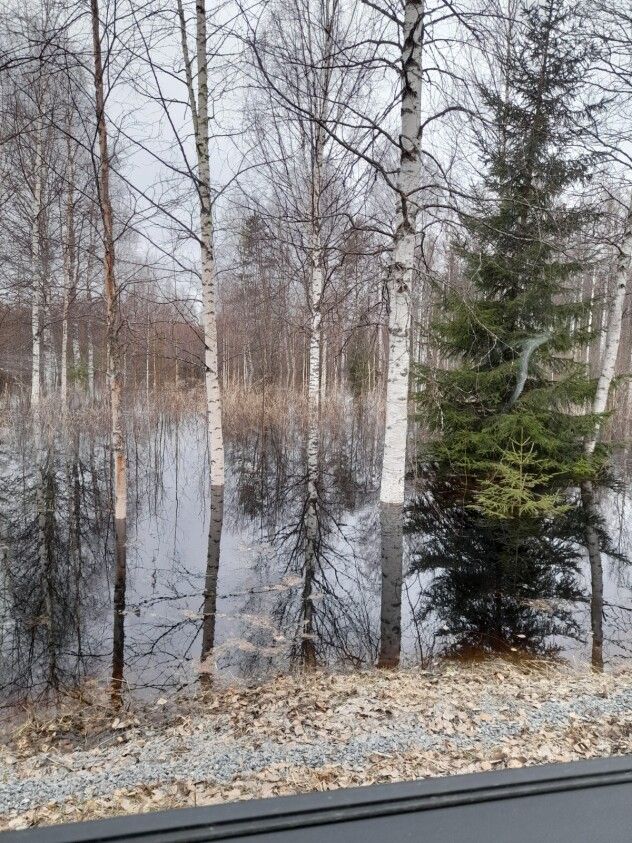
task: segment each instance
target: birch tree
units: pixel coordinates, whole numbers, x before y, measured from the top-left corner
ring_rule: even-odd
[[[406,0],[404,7],[403,37],[401,59],[401,91],[399,157],[397,177],[397,217],[393,248],[393,255],[386,286],[389,343],[388,350],[385,421],[380,498],[382,581],[381,638],[379,665],[383,667],[398,665],[401,639],[401,599],[403,552],[403,518],[405,487],[410,357],[411,295],[415,279],[415,252],[421,171],[421,112],[423,3],[419,0]]]
[[[77,363],[78,351],[78,341],[76,333],[76,326],[71,321],[71,312],[76,296],[76,257],[75,224],[75,156],[69,128],[66,146],[67,157],[65,178],[66,184],[64,263],[64,288],[62,322],[61,361],[61,379],[60,383],[61,391],[62,411],[66,413],[68,397],[68,371],[69,339],[73,353],[73,361]]]
[[[195,49],[197,76],[197,91],[194,82],[184,8],[181,0],[177,0],[182,53],[197,159],[197,191],[199,203],[201,271],[203,308],[202,313],[205,353],[205,374],[207,429],[211,487],[221,489],[224,485],[224,450],[222,426],[222,410],[218,363],[217,324],[217,285],[214,246],[213,213],[209,157],[209,90],[207,44],[207,16],[205,0],[196,0],[195,13]]]
[[[302,654],[305,665],[314,666],[316,659],[313,616],[314,610],[313,590],[319,534],[318,489],[320,477],[320,421],[322,341],[322,312],[325,287],[325,264],[322,239],[324,175],[326,139],[323,123],[329,103],[331,78],[332,36],[336,24],[337,4],[335,0],[331,4],[325,3],[321,22],[322,56],[318,56],[317,79],[313,81],[314,105],[318,110],[310,135],[312,140],[310,185],[308,273],[309,296],[308,301],[310,315],[309,338],[308,423],[307,444],[307,492],[305,526],[306,545],[303,596],[303,613]]]
[[[115,537],[116,550],[114,596],[114,618],[112,680],[112,699],[115,704],[120,704],[123,682],[124,656],[124,626],[127,556],[127,467],[122,400],[122,372],[120,295],[116,277],[116,265],[113,209],[110,193],[110,166],[105,105],[104,74],[101,45],[101,29],[98,0],[90,0],[94,70],[94,99],[98,145],[98,197],[103,239],[103,263],[107,342],[107,374],[110,408],[110,436],[113,461]]]
[[[223,93],[232,80],[233,69],[221,51],[231,28],[218,21],[225,9],[208,11],[205,0],[196,0],[193,10],[181,0],[177,0],[172,10],[156,4],[149,15],[134,3],[129,4],[136,23],[135,34],[140,46],[131,50],[135,59],[141,57],[141,73],[130,74],[129,83],[135,86],[143,104],[157,104],[172,141],[155,149],[139,139],[138,148],[149,154],[161,171],[155,190],[137,189],[137,195],[152,213],[162,216],[177,238],[192,238],[199,248],[199,270],[191,266],[191,275],[201,278],[201,321],[202,326],[206,429],[211,493],[211,506],[206,568],[216,574],[219,566],[224,481],[224,449],[217,327],[218,289],[214,214],[217,191],[211,180],[212,127],[216,130]],[[204,597],[202,663],[210,654],[213,640],[214,608],[210,585],[213,575],[208,573]],[[176,105],[185,106],[192,131],[192,151],[188,133],[180,124]],[[180,271],[188,258],[174,255],[175,265]],[[192,200],[192,216],[197,217],[197,226],[188,219],[189,196]],[[170,194],[176,181],[178,190],[176,203]],[[203,674],[208,667],[202,664]]]
[[[632,17],[628,10],[609,0],[596,0],[590,7],[591,32],[601,45],[600,56],[604,87],[609,90],[623,117],[623,125],[606,117],[596,129],[597,139],[601,147],[606,149],[615,172],[620,168],[629,174],[632,164],[632,157],[628,151],[627,130],[630,120],[630,104],[632,100],[632,71],[630,60],[632,53]],[[618,244],[612,289],[603,327],[599,337],[597,382],[591,408],[596,420],[591,434],[585,440],[585,453],[590,459],[599,443],[621,346],[624,320],[624,307],[632,264],[632,196],[630,196],[621,238]],[[587,519],[586,532],[586,547],[590,566],[591,594],[592,665],[598,670],[603,669],[603,650],[604,580],[600,538],[597,526],[601,520],[596,491],[592,481],[586,480],[581,485],[581,497]],[[590,319],[592,323],[595,280],[593,272],[590,292],[591,302]]]
[[[615,269],[614,284],[606,324],[605,341],[595,393],[592,405],[592,412],[597,419],[592,435],[585,440],[585,452],[588,457],[592,456],[597,445],[615,373],[621,340],[625,297],[632,268],[632,196],[627,211],[624,230],[619,248]],[[592,663],[598,669],[603,668],[603,626],[604,592],[603,569],[599,536],[596,526],[600,519],[598,506],[592,481],[586,479],[581,485],[582,502],[587,516],[586,542],[591,574],[591,619],[592,641]]]
[[[38,116],[35,132],[34,181],[32,200],[32,209],[31,253],[32,269],[34,275],[31,310],[31,333],[32,343],[31,366],[31,405],[35,408],[39,406],[41,393],[41,367],[42,323],[44,317],[42,287],[44,280],[42,276],[40,227],[43,208],[43,186],[44,182],[43,173],[44,166],[43,149],[43,129],[41,116]]]
[[[42,375],[46,386],[50,389],[52,382],[51,350],[48,306],[50,294],[49,261],[49,218],[52,147],[51,139],[55,97],[49,70],[46,66],[47,56],[42,55],[28,66],[18,69],[12,83],[14,119],[15,164],[22,172],[29,196],[25,208],[30,236],[31,344],[31,382],[30,395],[32,407],[37,407],[41,400],[43,390]],[[45,12],[41,19],[24,21],[21,39],[43,40],[47,32],[48,21]]]
[[[304,665],[313,666],[317,660],[316,629],[316,580],[322,560],[321,539],[323,454],[321,404],[325,386],[323,320],[328,307],[327,296],[344,259],[344,249],[355,208],[351,196],[362,197],[362,174],[351,148],[358,143],[363,130],[351,129],[346,121],[346,109],[366,93],[367,75],[360,60],[354,66],[347,51],[355,33],[355,11],[338,0],[294,0],[290,3],[274,5],[258,27],[250,25],[249,39],[261,91],[249,105],[252,115],[251,127],[263,179],[255,182],[257,191],[249,190],[249,199],[272,231],[279,222],[283,240],[290,245],[297,260],[297,272],[303,280],[306,306],[305,322],[307,378],[306,489],[303,513],[304,552],[301,603],[301,655]],[[265,113],[269,116],[265,125],[259,118]]]

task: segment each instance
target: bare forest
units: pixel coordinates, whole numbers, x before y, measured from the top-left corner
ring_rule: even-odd
[[[598,673],[626,659],[632,650],[632,594],[628,583],[632,342],[632,8],[616,0],[86,0],[5,0],[0,9],[0,700],[3,706],[44,700],[97,680],[117,708],[130,698],[310,669],[390,668],[481,656],[557,657],[591,664]]]

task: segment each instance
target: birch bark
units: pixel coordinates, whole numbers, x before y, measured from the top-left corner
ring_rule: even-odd
[[[218,345],[216,311],[216,273],[214,253],[214,238],[209,156],[209,108],[206,7],[205,0],[196,0],[196,34],[197,100],[195,91],[189,54],[183,5],[182,0],[178,0],[178,11],[181,33],[181,42],[189,100],[192,116],[198,165],[197,186],[200,205],[200,238],[204,336],[205,346],[205,380],[207,411],[207,431],[210,467],[210,481],[212,487],[224,487],[224,452],[222,422],[222,410],[218,363]]]
[[[87,386],[89,399],[93,402],[95,395],[95,378],[94,355],[94,346],[92,332],[92,317],[91,312],[92,302],[90,280],[88,280],[86,292],[86,299],[88,311],[88,315],[86,321],[87,365]]]
[[[41,356],[42,280],[40,246],[40,221],[43,199],[43,180],[42,176],[43,164],[43,131],[41,117],[37,120],[35,156],[34,164],[35,175],[33,194],[31,241],[31,270],[33,275],[32,292],[31,324],[32,342],[31,369],[31,405],[34,409],[39,406],[41,395]]]
[[[66,241],[64,245],[64,270],[65,278],[62,323],[61,368],[61,390],[62,412],[67,412],[68,386],[68,347],[70,330],[69,325],[70,310],[75,298],[76,286],[76,277],[75,264],[76,252],[74,214],[74,160],[69,131],[67,145],[66,190]],[[73,344],[73,358],[76,356],[76,351]]]
[[[313,210],[310,258],[310,321],[308,399],[307,474],[307,500],[305,520],[306,547],[303,592],[302,596],[303,610],[302,659],[306,666],[314,666],[316,662],[314,631],[314,616],[313,589],[317,560],[319,532],[318,507],[318,486],[320,467],[320,401],[321,395],[320,382],[322,327],[322,300],[324,285],[324,269],[318,210],[320,202],[320,184],[322,160],[322,143],[319,132],[315,160],[315,170],[313,178]]]
[[[220,388],[216,300],[217,290],[214,248],[214,236],[209,154],[209,107],[206,6],[205,0],[196,0],[196,35],[197,97],[194,85],[191,59],[189,52],[185,16],[182,0],[177,0],[177,10],[180,28],[182,54],[197,155],[197,186],[199,201],[202,296],[203,309],[202,313],[205,349],[205,378],[207,433],[211,494],[211,505],[203,615],[203,633],[201,659],[202,681],[208,679],[205,663],[213,650],[215,637],[215,611],[223,519],[223,504],[225,475],[221,393]]]
[[[51,146],[45,142],[42,148],[42,190],[43,196],[40,213],[39,226],[39,265],[41,282],[40,305],[40,323],[41,351],[43,374],[43,382],[48,395],[52,394],[57,384],[58,368],[52,333],[51,306],[51,265],[48,200],[46,196],[47,176],[47,155]]]
[[[418,202],[415,194],[420,189],[421,166],[421,49],[423,10],[421,0],[405,0],[403,29],[400,158],[397,183],[398,193],[398,210],[393,259],[387,282],[388,330],[389,343],[388,354],[384,440],[380,494],[382,578],[381,633],[379,665],[386,668],[399,664],[401,636],[401,596],[403,549],[403,515],[408,423],[408,401],[410,360],[411,292],[414,282],[414,264]]]
[[[86,300],[87,314],[85,320],[85,324],[87,353],[87,388],[90,401],[93,401],[95,396],[95,380],[94,349],[92,319],[92,274],[95,255],[94,250],[94,229],[92,225],[92,213],[89,219],[91,223],[87,258],[86,265]]]
[[[127,472],[122,405],[121,351],[120,345],[122,328],[119,293],[115,273],[115,256],[113,214],[109,185],[109,168],[108,135],[106,120],[98,0],[90,0],[94,61],[95,106],[99,149],[99,165],[98,169],[99,197],[104,249],[104,289],[106,306],[107,358],[107,375],[109,391],[111,423],[111,443],[114,467],[114,503],[116,556],[114,590],[114,619],[112,675],[112,702],[118,706],[121,701],[124,667],[124,624],[126,580],[127,481]]]
[[[623,236],[615,270],[615,284],[607,319],[604,347],[597,386],[592,406],[592,412],[598,416],[602,416],[606,409],[620,346],[625,296],[632,266],[632,198],[631,196]],[[603,668],[603,570],[599,538],[595,525],[600,515],[593,484],[585,480],[581,487],[582,502],[588,521],[586,529],[586,543],[591,573],[591,605],[592,661],[594,667],[599,670]],[[603,420],[598,418],[591,436],[586,440],[585,451],[588,456],[592,455],[597,444]]]
[[[592,408],[593,413],[600,415],[605,412],[612,382],[614,376],[621,338],[624,303],[630,273],[632,266],[632,197],[631,197],[623,236],[616,265],[615,276],[615,288],[611,299],[605,336],[604,348],[598,381]],[[597,444],[602,420],[598,420],[592,436],[586,441],[585,448],[587,454],[592,454]]]
[[[308,344],[308,374],[307,391],[308,413],[307,452],[307,494],[305,516],[305,554],[302,599],[303,626],[301,644],[302,662],[307,667],[314,667],[316,663],[316,635],[314,617],[314,585],[318,560],[320,537],[319,510],[319,493],[321,450],[321,400],[324,393],[324,355],[322,330],[323,300],[325,285],[325,255],[322,238],[323,212],[321,207],[324,181],[325,151],[327,136],[325,129],[330,99],[332,56],[338,11],[337,3],[322,5],[323,16],[320,23],[324,37],[321,56],[314,81],[314,111],[310,134],[312,138],[310,184],[311,197],[309,251],[309,308],[310,320]]]

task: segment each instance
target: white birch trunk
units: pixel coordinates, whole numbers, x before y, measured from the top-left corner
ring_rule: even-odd
[[[41,365],[41,351],[39,290],[35,286],[32,296],[31,321],[32,344],[31,367],[31,405],[34,409],[39,406],[41,393],[40,375]]]
[[[314,631],[313,585],[317,560],[317,550],[319,534],[318,509],[318,491],[320,448],[321,353],[322,313],[322,300],[324,285],[323,254],[318,221],[314,219],[312,225],[310,264],[310,312],[307,455],[307,501],[305,521],[306,548],[303,593],[303,619],[302,656],[305,666],[314,666],[316,661]],[[319,185],[315,191],[315,208],[319,205]],[[320,182],[320,162],[316,162],[317,178]]]
[[[114,225],[109,186],[109,158],[100,34],[100,24],[98,0],[90,0],[94,61],[94,79],[95,109],[99,149],[98,185],[104,249],[103,261],[107,340],[107,374],[110,404],[111,440],[114,474],[114,507],[116,562],[115,566],[112,674],[112,703],[120,706],[123,686],[126,584],[127,496],[127,466],[122,398],[121,347],[121,318],[119,292],[116,279]]]
[[[71,336],[71,344],[73,368],[76,370],[80,365],[80,349],[78,327],[76,315],[71,321],[69,329]],[[77,279],[75,276],[75,283],[74,290],[76,291],[78,286],[77,283]]]
[[[32,299],[31,320],[32,344],[31,367],[31,406],[35,407],[39,406],[41,395],[41,318],[42,282],[40,244],[40,219],[42,208],[42,194],[43,190],[42,177],[42,129],[40,120],[36,129],[36,147],[34,164],[35,170],[35,178],[33,194],[31,242]]]
[[[171,326],[171,332],[174,357],[174,381],[176,394],[179,390],[179,349],[177,339],[177,323],[174,317]],[[176,280],[174,280],[174,304],[177,313],[178,292]]]
[[[64,294],[62,322],[61,357],[60,386],[62,409],[62,413],[65,413],[67,409],[68,377],[68,368],[67,364],[68,352],[68,323],[69,301],[69,292],[66,279],[66,284],[64,288]]]
[[[86,370],[87,390],[90,401],[93,402],[95,395],[95,379],[94,356],[93,330],[92,323],[92,279],[95,254],[94,249],[94,228],[91,224],[90,227],[85,274],[86,314],[84,321],[85,326],[86,344]],[[89,222],[92,223],[92,212],[91,210]]]
[[[406,0],[405,7],[402,60],[403,86],[401,110],[400,160],[398,176],[398,216],[394,242],[394,252],[388,280],[389,346],[387,369],[386,411],[380,501],[389,504],[403,504],[408,418],[408,387],[410,358],[409,335],[411,319],[411,293],[414,277],[414,263],[418,201],[416,194],[420,187],[421,168],[420,147],[421,119],[421,38],[422,4],[419,0]]]
[[[622,241],[616,266],[614,289],[608,313],[604,344],[597,386],[592,406],[592,413],[601,417],[606,410],[611,386],[615,373],[621,338],[624,302],[632,264],[632,197],[631,197]],[[592,481],[583,481],[581,488],[582,503],[588,520],[586,531],[586,544],[591,570],[591,618],[592,640],[592,662],[594,667],[600,671],[603,667],[603,569],[598,532],[596,526],[599,516],[599,510]],[[592,455],[596,447],[602,424],[602,418],[598,418],[593,433],[585,442],[585,451],[588,456]]]
[[[147,310],[146,327],[145,350],[145,382],[146,402],[148,409],[150,404],[150,353],[149,330],[149,310]]]
[[[327,392],[327,368],[328,364],[327,353],[327,344],[326,340],[322,335],[322,330],[321,332],[321,352],[320,375],[320,384],[321,400],[324,400]]]
[[[46,270],[43,277],[43,287],[41,316],[42,314],[41,326],[43,369],[43,377],[47,394],[51,395],[55,389],[57,381],[57,361],[53,341],[51,326],[50,289],[50,277],[48,271]]]
[[[40,237],[41,296],[40,317],[41,349],[43,368],[43,379],[47,394],[51,395],[56,387],[58,371],[56,355],[53,340],[51,324],[51,281],[48,222],[48,213],[45,198],[42,203],[41,222],[39,229]]]
[[[218,363],[218,346],[216,312],[216,298],[217,290],[214,254],[214,238],[210,179],[208,123],[209,119],[206,6],[205,0],[196,0],[197,103],[194,90],[182,2],[178,0],[178,9],[181,31],[181,42],[196,145],[198,168],[198,189],[200,204],[200,240],[203,310],[202,314],[205,346],[205,380],[207,411],[207,430],[211,487],[224,486],[224,452],[222,422],[222,409]]]
[[[325,37],[318,78],[314,80],[317,92],[312,122],[313,130],[311,152],[311,189],[309,260],[309,281],[308,300],[310,320],[307,355],[308,374],[307,385],[308,420],[307,449],[307,496],[305,516],[305,531],[306,541],[302,599],[303,607],[303,626],[301,646],[302,662],[307,667],[314,667],[316,663],[316,648],[314,614],[314,584],[318,560],[320,537],[319,510],[319,491],[321,448],[321,402],[325,388],[325,351],[323,347],[323,301],[325,286],[325,255],[322,239],[322,225],[323,221],[321,204],[324,180],[323,175],[327,136],[324,125],[326,121],[330,95],[333,34],[336,27],[337,6],[324,4],[321,8],[321,23]]]
[[[402,86],[400,152],[398,179],[398,210],[393,259],[388,278],[388,353],[384,443],[380,492],[380,509],[382,556],[382,585],[380,666],[389,667],[398,665],[401,640],[401,594],[403,547],[403,512],[405,485],[410,358],[411,292],[413,286],[417,212],[421,173],[420,143],[421,129],[421,64],[422,0],[405,0],[402,57]]]
[[[621,339],[624,303],[632,264],[632,197],[631,200],[622,241],[617,261],[615,275],[615,285],[609,307],[605,337],[598,381],[591,411],[597,415],[603,414],[606,410],[611,385],[614,377]],[[593,435],[585,442],[585,450],[588,455],[593,453],[597,443],[602,422],[598,419]]]
[[[403,505],[406,458],[406,447],[408,424],[408,402],[410,359],[409,333],[411,324],[410,287],[413,280],[415,233],[398,231],[395,244],[394,259],[388,286],[389,334],[384,442],[380,496],[381,503]]]
[[[66,188],[67,192],[66,205],[66,242],[64,246],[64,271],[65,277],[62,324],[61,365],[61,390],[62,412],[65,413],[67,409],[68,391],[68,361],[69,325],[70,309],[74,302],[76,287],[75,250],[74,209],[74,163],[71,142],[69,136],[67,146]],[[73,345],[73,358],[77,355]]]
[[[87,364],[87,388],[90,401],[93,401],[95,396],[95,380],[94,357],[94,348],[92,332],[91,303],[91,297],[90,284],[88,281],[87,292],[87,303],[89,314],[86,321]]]
[[[201,232],[203,315],[205,346],[205,376],[207,407],[207,416],[211,485],[217,487],[224,486],[224,452],[222,422],[222,410],[218,366],[217,328],[216,317],[216,283],[214,253],[207,122],[207,92],[206,71],[198,70],[198,103],[205,103],[200,107],[199,120],[200,128],[198,146],[198,159],[201,176],[200,181],[201,206],[200,210]],[[198,35],[198,53],[205,53],[205,40]],[[200,13],[198,5],[198,18],[204,17],[204,12]]]
[[[203,668],[214,646],[214,608],[209,607],[214,598],[220,562],[220,547],[223,515],[224,467],[224,452],[216,311],[217,282],[214,255],[213,211],[210,176],[208,123],[209,117],[206,5],[205,0],[196,0],[197,100],[194,85],[182,0],[176,0],[180,27],[181,47],[194,132],[198,167],[197,184],[200,206],[200,240],[202,293],[203,307],[202,314],[205,349],[205,380],[207,427],[211,493],[209,545],[205,593],[204,624],[201,660]]]

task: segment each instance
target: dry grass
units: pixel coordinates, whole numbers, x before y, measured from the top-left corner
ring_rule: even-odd
[[[301,390],[290,390],[272,385],[263,390],[260,385],[250,390],[241,385],[232,385],[222,393],[224,427],[227,434],[240,433],[250,430],[260,430],[263,422],[270,428],[286,429],[293,422],[298,430],[306,428],[308,417],[307,395]],[[141,389],[126,393],[126,415],[129,423],[153,424],[160,415],[173,419],[193,415],[204,416],[206,404],[203,385],[186,385],[177,390],[170,384],[154,392],[147,393]],[[106,394],[100,395],[92,403],[84,392],[70,392],[67,423],[81,428],[106,433],[110,430]],[[348,420],[349,393],[332,390],[325,395],[321,403],[321,419],[326,430],[334,431]],[[9,428],[22,426],[25,418],[31,413],[27,396],[10,395],[0,397],[0,424]],[[41,398],[39,414],[43,430],[58,431],[61,426],[59,395]],[[379,415],[383,400],[380,392],[365,394],[360,400],[370,416]]]
[[[269,387],[264,391],[259,388],[253,391],[239,386],[223,393],[223,411],[226,428],[230,432],[234,430],[238,432],[247,429],[260,429],[263,419],[268,427],[282,430],[293,423],[298,429],[306,429],[308,418],[307,394],[299,390],[289,390],[278,387]],[[334,435],[338,430],[339,426],[347,423],[350,398],[348,393],[332,390],[323,396],[320,409],[322,426]],[[379,417],[382,399],[376,391],[362,396],[360,402],[370,415]]]

